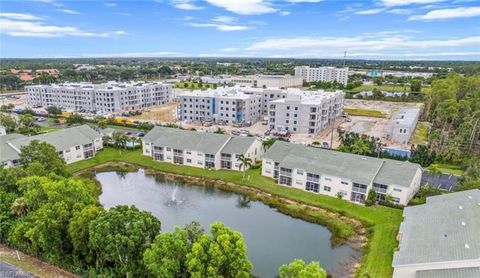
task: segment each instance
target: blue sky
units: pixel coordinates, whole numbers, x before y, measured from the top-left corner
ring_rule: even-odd
[[[182,0],[135,1],[129,0],[95,1],[25,0],[21,1],[3,0],[0,6],[0,57],[60,58],[65,57],[173,57],[180,56],[209,57],[280,57],[303,58],[341,58],[346,50],[348,58],[411,60],[458,60],[480,60],[480,0],[346,0],[342,1],[324,0]]]

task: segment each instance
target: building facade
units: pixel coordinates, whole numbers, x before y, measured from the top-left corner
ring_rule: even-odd
[[[227,135],[192,131],[172,128],[158,127],[154,127],[143,139],[143,154],[152,157],[153,160],[163,162],[202,168],[243,170],[241,163],[238,159],[242,155],[251,159],[253,163],[260,161],[263,154],[262,142],[254,137],[232,137]]]
[[[404,220],[400,226],[399,235],[399,247],[394,256],[392,265],[394,269],[393,278],[449,278],[453,277],[472,278],[480,277],[480,190],[474,189],[466,191],[452,193],[436,196],[428,197],[425,204],[421,205],[408,207],[403,210]]]
[[[229,88],[220,88],[215,90],[201,91],[197,90],[187,93],[183,93],[178,95],[180,102],[180,116],[183,121],[200,122],[211,122],[234,125],[250,125],[255,123],[261,115],[261,96],[256,94],[246,94],[240,90]]]
[[[348,71],[349,71],[348,67],[341,68],[331,67],[321,67],[315,68],[307,66],[298,66],[294,68],[295,72],[295,76],[300,77],[304,80],[308,82],[318,81],[331,82],[337,82],[346,86],[348,82]]]
[[[390,136],[392,140],[396,143],[401,144],[407,144],[410,140],[411,137],[415,130],[420,114],[420,108],[405,108],[400,110],[397,114],[394,115],[390,121]]]
[[[101,114],[118,114],[133,111],[140,111],[151,106],[169,103],[173,98],[173,85],[159,82],[110,82],[100,85],[85,82],[77,83],[70,83],[68,82],[61,84],[25,86],[27,95],[28,105],[35,107],[45,107],[54,106],[59,107],[68,111],[87,112]]]
[[[9,134],[4,136],[0,136],[0,164],[4,167],[12,167],[17,166],[22,147],[27,145],[34,140],[47,143],[55,147],[58,152],[59,156],[63,158],[67,164],[90,158],[103,148],[103,143],[101,134],[87,125],[81,125],[83,126],[74,127],[39,135],[31,136],[26,136],[18,134]]]
[[[323,130],[326,126],[335,121],[336,118],[342,115],[344,102],[344,93],[341,91],[332,92],[316,91],[296,91],[287,94],[285,98],[269,101],[268,106],[269,110],[268,113],[270,129],[279,132],[301,133],[314,134],[318,133]]]
[[[278,184],[333,197],[339,197],[352,202],[362,203],[366,200],[369,190],[375,190],[378,201],[385,200],[386,196],[391,196],[393,202],[400,205],[407,205],[409,201],[419,189],[421,180],[422,170],[418,164],[362,156],[278,141],[264,154],[262,165],[262,175],[276,179]]]
[[[231,78],[231,82],[236,85],[249,87],[266,88],[299,88],[303,86],[303,80],[301,77],[288,75],[256,75],[252,76],[236,76]]]

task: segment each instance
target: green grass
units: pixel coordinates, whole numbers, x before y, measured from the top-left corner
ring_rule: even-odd
[[[45,133],[53,131],[56,131],[62,129],[62,127],[54,126],[40,126],[40,131],[41,133]]]
[[[351,92],[371,91],[375,88],[378,90],[383,91],[387,91],[406,92],[410,92],[410,86],[408,85],[403,86],[397,85],[379,85],[381,86],[375,85],[362,85],[360,86],[352,89]],[[431,91],[431,88],[427,86],[422,86],[421,92],[426,93]]]
[[[444,163],[434,163],[429,166],[430,169],[430,167],[434,167],[436,166],[438,170],[440,170],[441,173],[447,174],[451,174],[460,176],[463,175],[464,172],[459,165],[448,164]]]
[[[175,85],[176,88],[196,89],[203,89],[214,88],[214,86],[215,85],[206,83],[190,82],[176,82]],[[184,85],[187,84],[187,86]]]
[[[344,108],[344,112],[348,113],[348,115],[353,116],[364,116],[369,117],[384,118],[387,116],[382,112],[377,110],[361,109]]]
[[[430,124],[427,122],[418,122],[416,128],[412,137],[412,143],[415,144],[425,144],[427,141],[428,133]]]
[[[262,176],[259,169],[248,170],[246,174],[248,178],[242,180],[242,173],[228,170],[210,170],[153,161],[150,157],[142,155],[141,150],[123,151],[107,148],[93,158],[68,165],[69,172],[75,172],[111,161],[122,161],[144,167],[166,172],[210,179],[218,179],[255,188],[267,193],[342,214],[348,217],[360,220],[367,229],[371,232],[368,242],[357,276],[362,277],[367,274],[371,277],[391,277],[392,273],[391,265],[394,252],[398,245],[396,238],[402,218],[402,210],[384,207],[365,207],[343,200],[323,195],[312,194],[304,191],[275,184],[273,179]]]

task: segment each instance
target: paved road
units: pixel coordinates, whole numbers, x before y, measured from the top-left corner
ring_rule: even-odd
[[[0,278],[33,278],[38,277],[30,273],[24,271],[12,265],[2,261],[0,261]]]

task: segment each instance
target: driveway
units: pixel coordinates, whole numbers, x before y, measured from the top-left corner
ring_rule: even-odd
[[[24,271],[14,266],[3,261],[0,261],[0,278],[11,278],[15,277],[16,278],[29,278],[38,277],[30,273]]]

